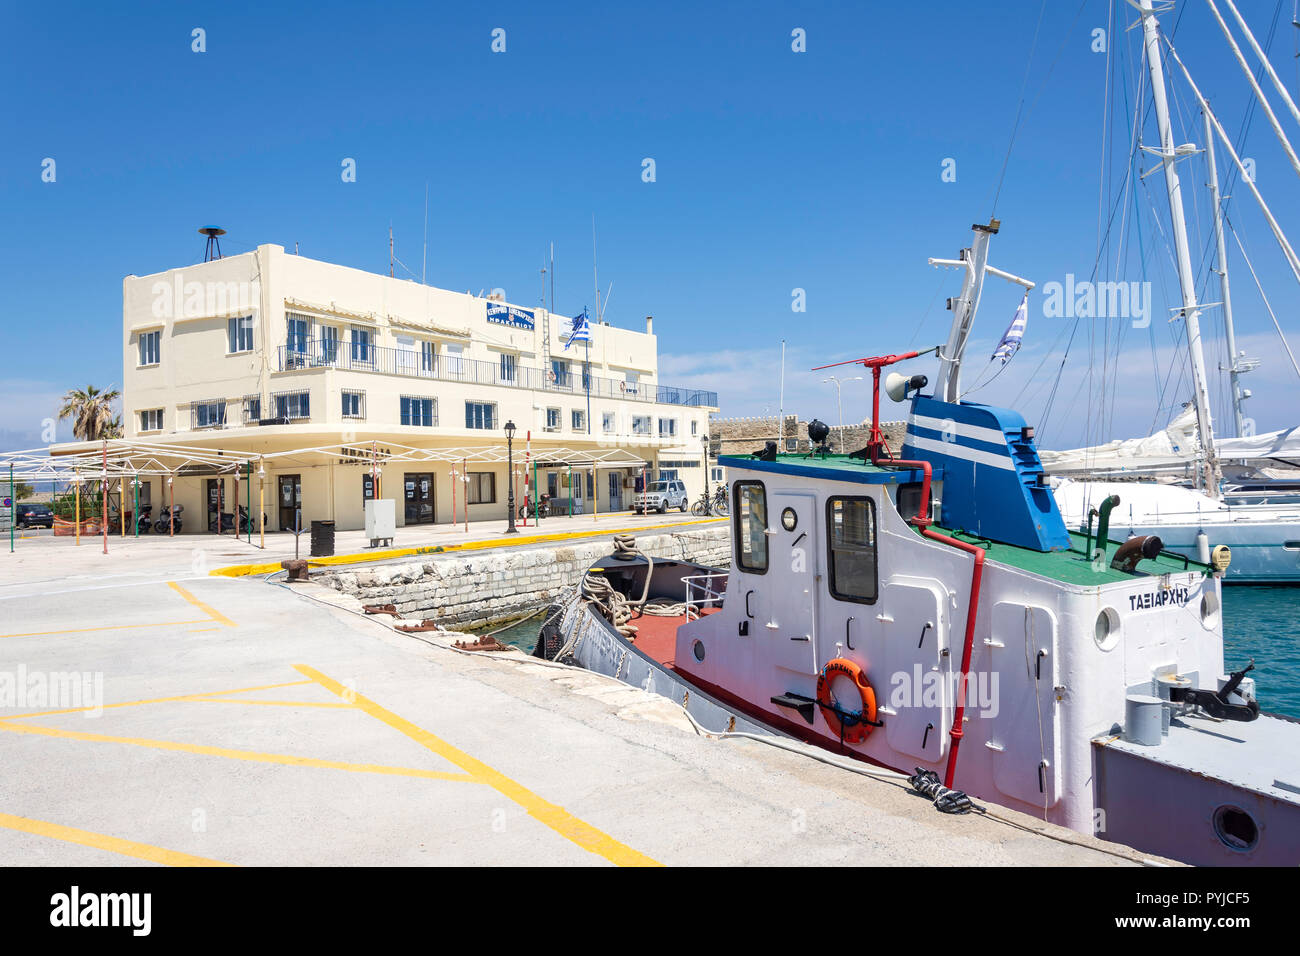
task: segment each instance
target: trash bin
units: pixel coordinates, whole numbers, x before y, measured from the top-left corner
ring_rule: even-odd
[[[312,520],[310,529],[311,541],[310,553],[312,557],[330,556],[334,555],[335,521],[320,521]]]

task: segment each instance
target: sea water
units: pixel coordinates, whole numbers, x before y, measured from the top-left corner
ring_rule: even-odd
[[[1300,628],[1296,625],[1300,612],[1300,586],[1279,586],[1231,585],[1223,588],[1224,662],[1226,673],[1241,669],[1252,657],[1257,665],[1250,675],[1256,682],[1256,694],[1263,711],[1300,719]]]

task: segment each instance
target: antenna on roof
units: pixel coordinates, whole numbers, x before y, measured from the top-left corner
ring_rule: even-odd
[[[198,229],[199,233],[207,236],[204,258],[204,262],[212,261],[223,257],[220,248],[218,236],[226,234],[226,230],[213,226],[208,226]]]

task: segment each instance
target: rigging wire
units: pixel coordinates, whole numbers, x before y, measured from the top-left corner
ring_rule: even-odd
[[[1082,0],[1040,84],[1028,111],[1024,111],[1024,98],[1030,71],[1037,45],[1040,30],[1048,0],[1044,0],[1035,28],[1030,54],[1027,60],[1015,121],[1010,139],[1000,172],[992,203],[991,219],[995,215],[998,202],[1016,138],[1022,121],[1032,114],[1068,42],[1088,0]]]

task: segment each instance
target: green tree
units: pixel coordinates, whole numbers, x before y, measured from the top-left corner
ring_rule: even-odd
[[[58,412],[59,420],[72,419],[74,437],[84,441],[92,441],[121,436],[120,419],[115,417],[111,404],[121,396],[116,388],[103,391],[90,384],[84,389],[72,389],[65,394]]]

